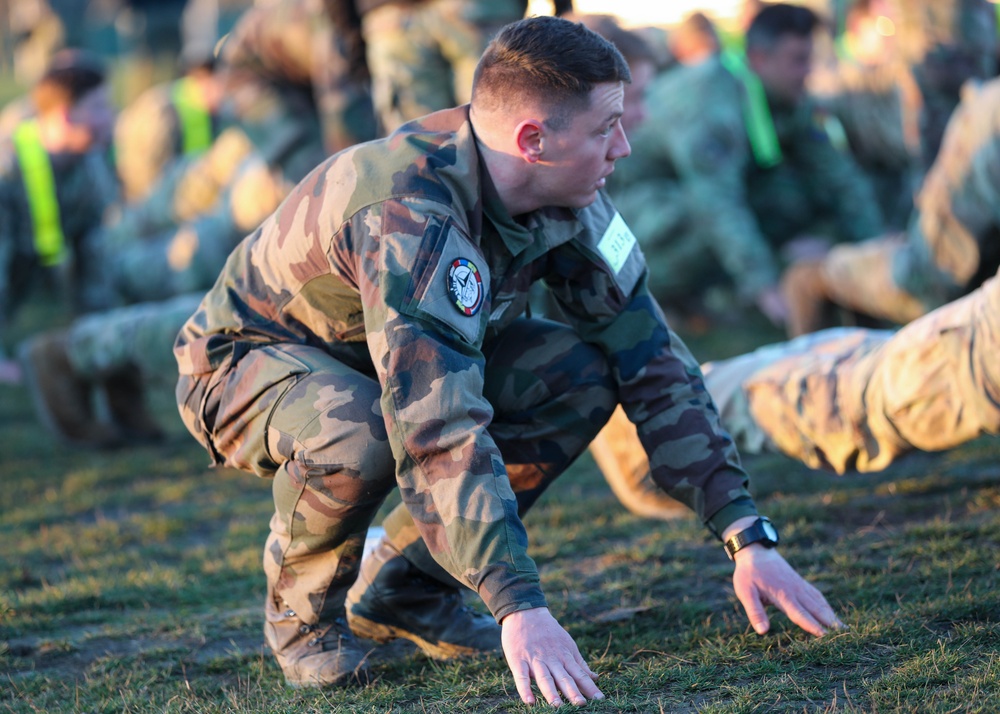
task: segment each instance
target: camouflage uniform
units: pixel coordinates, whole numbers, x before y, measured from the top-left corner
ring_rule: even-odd
[[[404,122],[431,112],[469,102],[471,95],[473,74],[479,58],[492,36],[504,25],[523,18],[528,4],[526,0],[355,0],[361,16],[367,60],[371,73],[376,110],[385,131],[392,131]]]
[[[227,118],[241,127],[268,165],[281,168],[287,181],[294,184],[330,154],[376,135],[368,83],[351,64],[343,39],[324,8],[323,0],[282,0],[249,9],[238,21],[223,47],[221,61],[226,90],[222,111]]]
[[[706,384],[725,424],[742,453],[778,452],[814,468],[839,473],[880,471],[911,450],[936,451],[952,448],[984,434],[1000,434],[1000,279],[998,275],[969,295],[936,310],[898,331],[834,328],[805,335],[785,343],[765,346],[749,354],[702,366]],[[640,448],[632,428],[618,411],[591,446],[609,461],[600,465],[624,503],[631,504],[635,493],[650,501],[657,488],[649,476],[649,463],[631,456]],[[648,516],[669,518],[675,515],[670,502],[662,502],[659,512],[643,512]],[[616,460],[606,452],[613,439]]]
[[[970,84],[966,97],[951,119],[938,159],[928,173],[916,201],[916,208],[905,234],[887,236],[855,246],[836,246],[821,264],[827,297],[833,302],[865,314],[905,323],[973,289],[1000,264],[1000,238],[996,210],[1000,197],[1000,80],[992,80],[978,89]]]
[[[146,197],[167,166],[175,160],[185,155],[182,120],[176,105],[176,95],[179,83],[186,80],[181,79],[151,87],[122,110],[117,119],[114,136],[116,168],[121,181],[124,200],[131,202]],[[220,118],[213,112],[209,112],[211,124],[210,140],[217,135],[221,127]]]
[[[13,145],[9,140],[0,145],[0,341],[4,334],[7,321],[38,279],[47,273],[67,285],[67,299],[78,310],[90,309],[95,301],[93,290],[99,255],[95,243],[95,230],[100,224],[106,209],[117,200],[117,184],[111,167],[101,152],[95,151],[80,155],[56,154],[50,156],[61,228],[68,260],[51,268],[43,267],[34,244],[34,227],[21,169]]]
[[[337,610],[356,574],[367,527],[388,492],[397,486],[423,540],[402,545],[409,560],[428,573],[441,569],[478,592],[496,618],[545,603],[519,516],[585,447],[619,400],[636,423],[646,451],[653,455],[653,477],[720,532],[738,517],[754,513],[745,473],[705,391],[697,365],[666,323],[645,285],[645,262],[623,222],[604,195],[584,210],[542,209],[513,222],[484,174],[465,106],[409,124],[384,140],[364,144],[332,157],[302,182],[271,217],[234,251],[215,286],[178,336],[175,351],[181,375],[176,392],[183,420],[216,461],[272,478],[276,509],[264,558],[268,581],[307,624]],[[530,283],[544,277],[568,317],[569,325],[523,318]],[[413,528],[403,506],[386,521],[391,539]]]
[[[842,59],[835,66],[815,71],[810,75],[810,92],[819,104],[838,119],[844,130],[852,155],[871,182],[888,229],[904,229],[913,207],[913,195],[919,183],[922,172],[919,165],[920,150],[919,115],[921,102],[919,90],[908,69],[900,64],[863,65]]]
[[[879,234],[882,220],[867,183],[850,157],[833,146],[823,124],[824,116],[807,100],[792,108],[770,106],[783,160],[775,167],[763,169],[755,164],[743,118],[744,106],[749,100],[740,82],[717,59],[663,73],[653,82],[647,95],[649,117],[631,139],[633,154],[616,169],[612,191],[617,205],[634,230],[647,255],[653,292],[665,303],[692,294],[701,294],[709,284],[728,282],[748,299],[777,283],[779,268],[778,247],[802,232],[815,229],[818,217],[825,215],[834,221],[837,240],[856,240]]]
[[[900,59],[911,69],[923,100],[920,116],[921,145],[924,169],[929,168],[935,159],[949,118],[959,101],[962,84],[970,79],[986,79],[996,74],[997,32],[996,6],[986,0],[893,0],[893,16],[897,21],[897,49]]]

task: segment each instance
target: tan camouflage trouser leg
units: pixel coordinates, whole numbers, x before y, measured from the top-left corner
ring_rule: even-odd
[[[1000,284],[1000,278],[994,277],[973,293],[921,317],[898,332],[844,328],[821,331],[728,360],[702,366],[706,385],[738,447],[744,454],[775,450],[817,469],[870,472],[884,469],[897,457],[913,449],[931,451],[953,448],[982,434],[1000,434]],[[620,410],[596,441],[616,437],[615,452],[626,457],[621,461],[599,462],[609,482],[616,480],[616,494],[624,491],[626,505],[656,491],[638,441]],[[670,518],[669,504],[659,514],[648,507],[639,514]]]
[[[909,322],[926,312],[925,306],[915,297],[898,286],[893,273],[899,255],[907,249],[907,238],[905,232],[870,240],[857,244],[842,244],[834,247],[823,260],[822,267],[827,296],[835,304],[870,316],[889,320],[901,324]]]
[[[1000,279],[992,278],[976,291],[913,322],[889,337],[882,333],[858,330],[854,339],[830,343],[824,352],[810,352],[777,361],[744,383],[753,419],[782,452],[811,466],[831,469],[837,472],[882,470],[900,455],[914,449],[932,451],[951,448],[985,433],[1000,433],[1000,291]]]
[[[842,344],[846,341],[855,340],[865,331],[839,328],[804,335],[793,340],[763,347],[749,353],[725,360],[701,365],[707,388],[720,414],[724,428],[729,432],[741,453],[759,453],[776,450],[767,433],[762,430],[750,412],[744,385],[754,374],[779,360],[825,350],[829,344]],[[633,513],[640,516],[665,520],[694,515],[691,510],[671,497],[652,480],[649,463],[634,426],[620,407],[590,446],[591,453],[616,497]]]
[[[379,404],[381,390],[375,378],[353,370],[320,350],[296,344],[252,349],[214,387],[218,405],[211,437],[214,450],[230,465],[272,479],[275,510],[263,562],[269,583],[304,621],[310,624],[341,607],[347,590],[355,578],[368,526],[387,494],[396,487],[395,466]],[[519,320],[487,352],[485,394],[496,411],[490,430],[502,453],[522,512],[577,457],[609,416],[616,398],[605,357],[563,325],[537,320]],[[418,539],[402,545],[408,558],[422,569],[453,583]],[[385,526],[396,547],[401,533],[417,534],[407,511],[400,507]]]

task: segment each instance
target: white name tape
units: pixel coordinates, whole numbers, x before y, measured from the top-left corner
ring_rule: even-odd
[[[617,275],[621,270],[636,242],[636,238],[630,230],[621,215],[616,213],[597,246],[600,253]]]

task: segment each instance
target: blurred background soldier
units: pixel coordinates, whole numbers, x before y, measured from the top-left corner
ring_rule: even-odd
[[[968,84],[963,101],[950,120],[942,147],[917,196],[916,207],[905,233],[894,233],[855,245],[837,246],[820,261],[802,261],[790,267],[783,278],[783,287],[793,308],[788,327],[790,336],[811,332],[829,324],[831,318],[826,306],[831,303],[871,317],[903,324],[977,287],[1000,263],[1000,228],[996,208],[1000,201],[1000,79],[994,79],[980,87]]]
[[[295,183],[330,154],[377,135],[360,27],[348,0],[277,0],[253,7],[243,15],[223,45],[220,58],[225,79],[224,116],[241,127],[267,165],[281,167],[288,182]]]
[[[480,55],[496,31],[505,24],[522,18],[527,8],[527,0],[354,0],[361,20],[376,109],[384,132],[388,133],[403,123],[431,112],[467,103],[470,99],[473,72]]]
[[[847,11],[843,29],[836,43],[837,52],[814,70],[808,81],[809,91],[819,104],[837,117],[843,127],[850,150],[871,183],[889,229],[903,229],[913,207],[913,196],[921,177],[920,114],[922,102],[919,89],[909,68],[897,60],[896,44],[898,40],[888,0],[855,0]]]
[[[997,59],[997,6],[985,0],[891,0],[892,16],[897,19],[898,26],[896,47],[901,61],[911,68],[922,98],[920,127],[922,164],[925,169],[930,167],[937,155],[948,119],[960,100],[960,88],[970,79],[985,80],[996,73]]]
[[[221,129],[219,107],[222,97],[222,85],[215,71],[215,58],[208,54],[198,57],[187,55],[182,58],[184,72],[181,77],[147,89],[123,109],[118,118],[114,134],[115,163],[125,202],[132,202],[146,197],[165,168],[180,156],[193,157],[208,149]]]
[[[231,109],[234,124],[226,128],[207,151],[193,159],[176,162],[162,176],[146,199],[126,207],[103,230],[100,243],[107,257],[103,279],[105,306],[112,308],[76,321],[70,329],[47,332],[24,344],[24,362],[34,365],[28,379],[42,420],[62,439],[101,447],[157,437],[160,432],[140,393],[157,374],[177,374],[172,352],[173,339],[215,279],[233,247],[275,209],[293,185],[289,176],[304,176],[324,156],[355,136],[367,136],[375,127],[366,91],[353,75],[336,75],[351,71],[333,21],[322,3],[311,0],[283,0],[250,10],[237,24],[223,54],[229,96],[241,92]],[[133,398],[102,422],[102,431],[91,439],[81,426],[99,421],[92,406],[92,393],[105,391],[109,379],[118,384],[128,374],[134,387]]]
[[[742,302],[755,305],[777,325],[783,321],[787,311],[777,285],[783,250],[823,250],[816,240],[802,240],[825,228],[834,240],[857,240],[879,234],[883,224],[869,185],[848,153],[833,144],[838,137],[827,118],[805,95],[804,84],[810,68],[817,18],[810,9],[788,5],[770,5],[757,15],[746,36],[746,55],[727,53],[695,65],[662,72],[648,91],[649,117],[631,137],[634,154],[617,169],[611,188],[614,200],[642,245],[650,267],[650,287],[665,307],[704,314],[709,287],[720,286],[728,293],[735,291]]]
[[[92,303],[91,276],[97,267],[92,243],[94,230],[100,225],[105,209],[117,199],[117,184],[105,156],[114,117],[106,89],[104,67],[96,58],[79,51],[59,51],[31,92],[35,115],[17,126],[0,147],[0,362],[7,379],[16,380],[17,374],[3,354],[4,325],[38,278],[47,278],[64,288],[73,306],[84,310]]]

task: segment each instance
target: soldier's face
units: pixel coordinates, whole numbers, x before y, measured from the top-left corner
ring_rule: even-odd
[[[651,62],[639,60],[634,62],[630,66],[632,77],[632,82],[624,87],[624,111],[621,121],[622,126],[626,133],[630,133],[643,122],[647,114],[646,99],[646,92],[655,74],[655,67]]]
[[[798,102],[804,94],[806,79],[812,67],[813,42],[811,38],[786,35],[778,39],[773,48],[766,50],[748,51],[748,59],[751,66],[758,75],[767,92],[769,97],[780,102],[791,104]]]
[[[631,151],[621,120],[624,110],[624,84],[619,82],[598,85],[591,91],[589,108],[574,115],[568,128],[545,133],[539,158],[542,170],[536,187],[539,193],[540,205],[548,205],[581,208],[592,203],[614,169],[615,161],[629,155]]]

